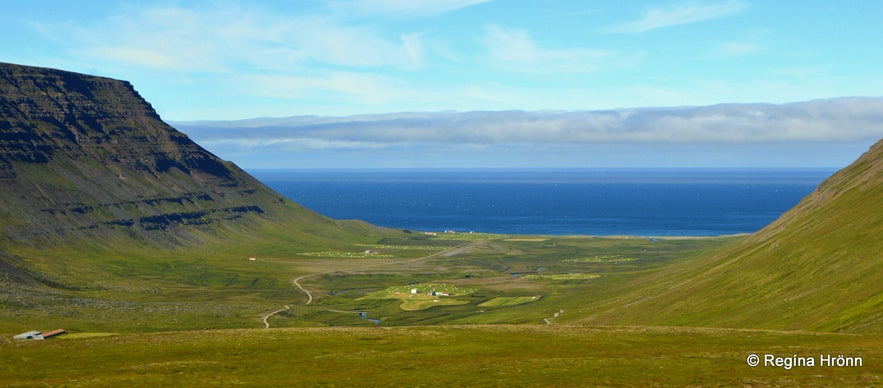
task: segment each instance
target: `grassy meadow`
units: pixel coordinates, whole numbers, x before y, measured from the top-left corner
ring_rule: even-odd
[[[87,338],[59,338],[49,340],[0,344],[0,385],[11,386],[245,386],[631,386],[635,385],[712,386],[869,386],[883,384],[883,342],[871,336],[766,331],[650,327],[596,327],[533,325],[481,325],[459,326],[442,325],[415,327],[241,329],[134,334]],[[863,357],[863,367],[805,367],[747,366],[748,355],[768,353],[783,357],[845,354]]]
[[[219,329],[262,327],[261,316],[289,304],[292,308],[268,319],[272,327],[335,326],[371,325],[352,312],[364,312],[386,325],[461,324],[541,324],[555,312],[564,309],[561,319],[578,316],[581,306],[609,296],[624,280],[697,255],[739,238],[695,239],[601,238],[579,237],[513,238],[497,235],[465,234],[429,236],[416,233],[384,235],[378,233],[372,241],[344,241],[322,245],[284,244],[284,240],[271,236],[274,245],[255,243],[161,251],[133,248],[124,255],[96,248],[65,252],[29,250],[20,255],[34,258],[35,267],[54,287],[9,283],[0,306],[0,333],[13,334],[27,330],[60,327],[72,332],[128,332]],[[420,297],[421,302],[404,306],[401,298],[369,297],[385,290],[406,290],[435,283],[467,291],[444,297]],[[482,305],[496,298],[515,298],[539,297],[537,303]],[[316,300],[307,306],[307,295],[291,283],[293,279],[306,276],[300,282]],[[580,258],[613,256],[626,259],[584,260]],[[68,261],[51,260],[52,256],[71,257]]]

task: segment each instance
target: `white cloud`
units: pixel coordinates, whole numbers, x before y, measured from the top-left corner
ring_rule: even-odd
[[[425,54],[424,45],[421,39],[421,33],[413,33],[411,34],[404,34],[400,36],[403,50],[408,63],[412,64],[415,67],[422,67],[425,61]]]
[[[212,17],[192,11],[181,9],[155,8],[147,8],[132,14],[120,14],[103,20],[99,23],[88,26],[65,26],[68,33],[66,45],[75,57],[84,57],[88,60],[138,66],[142,68],[181,71],[221,71],[224,67],[225,51],[215,42],[223,40],[214,33],[213,19],[226,17],[231,15],[216,15]],[[42,29],[54,29],[54,26],[42,25]]]
[[[883,98],[845,98],[776,105],[768,104],[728,104],[700,107],[628,109],[604,111],[488,111],[384,114],[337,117],[302,116],[219,122],[180,122],[172,124],[220,156],[253,168],[312,167],[372,168],[377,167],[413,168],[418,167],[450,168],[501,167],[596,167],[799,166],[803,167],[844,166],[883,136]]]
[[[88,52],[92,55],[116,62],[122,62],[139,66],[157,69],[170,70],[182,69],[192,65],[192,63],[180,58],[161,51],[150,49],[142,49],[124,46],[120,47],[103,46],[93,48]]]
[[[286,33],[284,47],[297,52],[301,58],[342,66],[361,67],[391,66],[402,69],[418,68],[422,66],[423,58],[421,37],[418,33],[400,35],[396,41],[379,36],[373,29],[356,25],[342,25],[333,19],[323,18],[304,18],[291,23],[291,27]]]
[[[428,16],[445,13],[491,1],[493,0],[354,0],[352,1],[341,1],[333,3],[333,7],[348,12],[373,15],[381,14],[402,17],[415,17]]]
[[[712,55],[724,57],[741,57],[751,55],[759,52],[763,49],[762,46],[754,43],[746,42],[719,42],[709,51]]]
[[[381,35],[373,28],[346,23],[325,15],[300,15],[293,17],[283,17],[264,10],[231,7],[199,9],[168,7],[147,7],[129,10],[92,25],[66,28],[73,30],[69,45],[74,55],[85,55],[95,60],[127,64],[154,69],[194,72],[218,72],[241,66],[255,70],[282,69],[291,70],[297,67],[309,66],[313,62],[336,66],[365,67],[387,66],[402,69],[414,69],[423,66],[423,47],[420,33],[401,34],[398,38],[390,39]],[[38,30],[54,30],[49,26],[37,24],[33,27]]]
[[[351,141],[323,139],[319,138],[302,138],[293,137],[289,138],[247,139],[231,139],[209,140],[204,142],[203,146],[230,149],[234,150],[238,153],[259,151],[265,149],[271,149],[279,151],[294,152],[308,150],[350,150],[379,149],[386,148],[388,145],[384,143]]]
[[[251,75],[242,77],[240,88],[248,91],[250,95],[287,99],[326,98],[330,95],[340,100],[354,102],[361,104],[375,105],[395,100],[403,100],[414,93],[396,80],[382,75],[342,72],[332,72],[324,74],[305,76],[273,75]]]
[[[883,98],[844,98],[777,105],[767,104],[727,104],[699,107],[630,109],[603,111],[583,111],[561,112],[490,111],[392,114],[343,117],[270,119],[229,123],[179,123],[179,127],[203,140],[239,139],[246,143],[256,141],[273,144],[274,139],[290,143],[299,138],[302,145],[316,142],[322,147],[344,144],[348,147],[363,143],[372,145],[431,144],[480,145],[507,144],[684,144],[742,144],[857,141],[874,140],[883,137]]]
[[[690,3],[681,4],[668,8],[654,8],[647,10],[643,17],[637,20],[612,27],[608,31],[619,33],[639,33],[662,28],[693,23],[716,18],[740,12],[746,8],[746,4],[737,0],[733,0],[722,3],[712,4]]]
[[[639,59],[641,55],[625,55],[611,50],[595,50],[579,48],[570,48],[552,49],[539,47],[529,35],[527,30],[509,28],[497,25],[489,25],[486,29],[486,34],[483,41],[492,59],[494,66],[518,71],[536,73],[585,72],[591,72],[610,67],[629,66]]]

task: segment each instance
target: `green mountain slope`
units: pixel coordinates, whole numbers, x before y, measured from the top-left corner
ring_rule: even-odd
[[[244,251],[257,246],[326,246],[370,239],[381,231],[364,223],[335,221],[315,213],[279,195],[231,163],[219,159],[164,122],[128,82],[56,70],[0,63],[0,254],[0,271],[17,280],[34,271],[70,275],[57,264],[77,257],[142,256],[168,249],[238,249]],[[90,267],[90,261],[81,261],[81,267]],[[23,261],[15,259],[16,255],[29,258]]]
[[[591,308],[592,313],[583,321],[597,323],[680,325],[883,333],[883,220],[883,141],[879,141],[855,162],[829,178],[797,205],[763,230],[709,257],[684,263],[646,276],[626,286],[621,294]]]

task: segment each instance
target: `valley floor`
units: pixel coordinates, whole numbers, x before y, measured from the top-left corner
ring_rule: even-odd
[[[654,327],[585,327],[565,325],[495,325],[445,326],[422,327],[310,328],[222,330],[134,334],[89,338],[68,337],[42,341],[5,341],[0,347],[0,386],[217,386],[234,385],[257,386],[608,386],[656,385],[831,386],[871,386],[883,384],[883,343],[875,336],[723,329]],[[820,359],[829,355],[834,361],[840,356],[861,359],[862,366],[820,365]],[[814,358],[814,366],[796,366],[795,358]],[[750,366],[747,361],[753,353],[761,357],[759,366]],[[779,359],[778,365],[764,362],[768,354]]]
[[[588,324],[602,309],[604,301],[615,300],[638,284],[666,281],[671,266],[696,260],[744,237],[677,239],[667,238],[461,235],[349,245],[323,251],[283,251],[261,254],[252,262],[244,253],[228,252],[185,259],[180,256],[127,262],[127,267],[101,255],[93,267],[120,277],[99,278],[91,272],[79,278],[95,279],[92,288],[46,291],[21,286],[18,292],[7,291],[0,307],[0,386],[394,386],[659,386],[784,386],[883,386],[883,343],[878,335],[673,326],[624,326],[618,323]],[[67,335],[40,341],[13,340],[12,335],[25,330],[57,328],[69,330]]]

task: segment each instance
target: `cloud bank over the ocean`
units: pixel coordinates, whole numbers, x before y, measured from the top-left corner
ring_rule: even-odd
[[[232,121],[184,122],[175,125],[206,147],[222,155],[236,156],[277,154],[280,162],[297,159],[297,153],[322,152],[366,152],[364,162],[352,167],[370,166],[374,159],[394,154],[425,167],[433,164],[421,159],[421,154],[433,149],[444,150],[461,158],[473,158],[479,166],[482,153],[504,155],[529,149],[534,153],[528,157],[541,164],[557,159],[555,153],[597,150],[600,146],[625,149],[643,153],[640,160],[656,153],[661,164],[675,156],[666,154],[675,149],[707,147],[723,154],[736,150],[773,145],[804,145],[820,153],[829,144],[833,153],[836,144],[869,144],[883,136],[883,98],[841,98],[785,104],[727,104],[699,107],[646,108],[598,111],[500,111],[401,113],[339,117],[303,116]],[[808,155],[795,152],[793,156],[802,158],[789,165],[826,165],[825,155]]]

